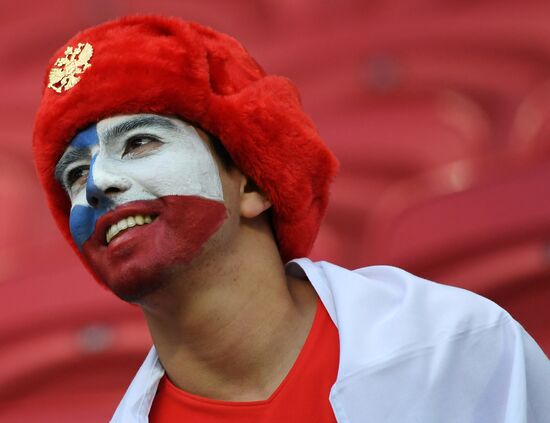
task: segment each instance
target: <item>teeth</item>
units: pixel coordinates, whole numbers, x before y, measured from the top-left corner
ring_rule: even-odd
[[[110,226],[106,233],[106,239],[107,245],[116,236],[123,231],[136,226],[139,226],[151,223],[154,219],[149,215],[145,216],[141,215],[137,215],[135,216],[130,216],[119,221],[117,223]]]

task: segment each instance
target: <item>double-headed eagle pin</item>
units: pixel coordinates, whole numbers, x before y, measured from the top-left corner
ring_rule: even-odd
[[[91,65],[89,61],[93,54],[93,48],[91,44],[87,43],[79,43],[76,48],[68,46],[64,52],[65,56],[58,58],[49,73],[49,82],[47,86],[60,94],[62,90],[67,91],[76,85],[80,80],[80,75],[86,71]]]

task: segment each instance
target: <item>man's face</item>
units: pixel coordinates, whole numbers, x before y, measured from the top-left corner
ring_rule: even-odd
[[[202,246],[221,226],[227,216],[220,177],[216,163],[204,141],[193,127],[177,119],[144,114],[109,118],[87,128],[74,138],[57,165],[56,176],[71,198],[70,228],[73,239],[95,272],[120,297],[130,301],[154,290],[169,273],[174,266],[189,263],[199,254]]]

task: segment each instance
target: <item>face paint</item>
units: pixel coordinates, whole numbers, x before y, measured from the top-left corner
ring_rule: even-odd
[[[93,232],[96,225],[97,220],[109,210],[113,208],[114,204],[109,198],[102,194],[100,190],[95,186],[93,176],[94,168],[94,164],[97,158],[97,154],[92,157],[89,167],[89,175],[86,182],[85,198],[86,202],[85,204],[81,194],[76,203],[73,203],[71,210],[69,223],[72,236],[80,250],[85,242],[89,239]],[[92,203],[96,206],[91,207]]]
[[[80,133],[73,141],[60,161],[56,172],[64,182],[72,203],[70,219],[71,234],[84,256],[98,276],[120,297],[130,301],[151,290],[174,265],[189,263],[199,254],[203,245],[221,226],[226,216],[221,182],[216,164],[207,147],[194,128],[179,120],[152,115],[132,115],[106,119]],[[82,178],[71,186],[71,172],[83,165],[89,166],[85,184]],[[65,159],[72,156],[88,158],[69,162]]]
[[[91,191],[97,192],[93,180],[93,169],[99,147],[99,139],[97,133],[97,126],[93,125],[81,132],[73,139],[67,151],[71,153],[75,157],[81,157],[81,159],[67,165],[65,173],[80,166],[85,166],[89,160],[89,175],[86,185],[86,190],[81,192],[72,199],[72,205],[69,222],[71,233],[76,243],[80,250],[87,239],[88,240],[93,232],[97,219],[113,207],[112,202],[105,196],[101,196],[102,202],[94,207],[90,206],[89,196],[88,192]],[[65,180],[65,184],[69,183]]]
[[[220,227],[226,216],[226,209],[222,203],[195,196],[165,196],[156,200],[138,201],[122,206],[99,220],[97,233],[84,245],[83,253],[90,263],[94,263],[95,270],[117,295],[127,301],[133,301],[156,289],[170,273],[174,266],[191,262],[200,252],[202,246]],[[104,244],[104,229],[123,216],[156,216],[151,223],[127,231],[113,239],[109,245]]]

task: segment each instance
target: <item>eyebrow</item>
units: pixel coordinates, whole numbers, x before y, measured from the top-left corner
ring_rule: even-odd
[[[120,137],[126,133],[136,129],[153,126],[159,128],[170,130],[176,130],[178,129],[176,125],[168,119],[158,116],[144,116],[140,117],[137,117],[126,121],[107,129],[104,136],[106,140],[109,140]]]
[[[80,148],[76,149],[67,150],[56,165],[54,175],[56,180],[64,186],[63,176],[68,166],[72,163],[76,161],[83,160],[91,160],[91,151],[86,148]]]

